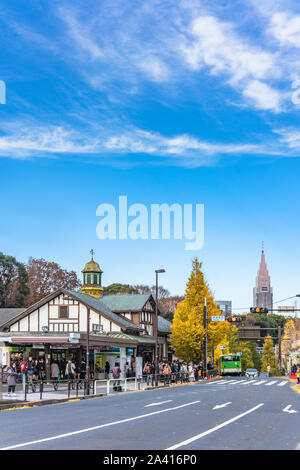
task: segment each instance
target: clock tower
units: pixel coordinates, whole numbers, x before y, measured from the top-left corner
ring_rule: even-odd
[[[90,295],[96,298],[98,298],[102,296],[103,289],[101,285],[101,276],[103,272],[100,267],[98,263],[95,262],[93,258],[94,252],[93,250],[90,251],[92,257],[91,260],[87,263],[82,271],[83,275],[83,285],[81,289],[82,293]]]

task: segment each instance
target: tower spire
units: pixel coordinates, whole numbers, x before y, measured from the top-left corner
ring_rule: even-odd
[[[264,241],[262,241],[262,253],[264,253]]]

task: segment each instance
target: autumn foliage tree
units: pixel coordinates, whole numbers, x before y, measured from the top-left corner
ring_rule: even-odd
[[[270,337],[266,337],[264,343],[262,355],[262,370],[264,371],[268,371],[267,367],[270,366],[270,372],[273,373],[276,368],[275,361],[275,354],[273,348],[273,341]]]
[[[175,349],[176,356],[186,361],[199,360],[201,356],[201,342],[204,337],[203,314],[205,297],[207,300],[207,316],[208,320],[214,315],[220,315],[221,313],[212,296],[201,269],[202,265],[196,257],[192,263],[192,272],[187,283],[185,294],[185,299],[179,303],[175,312],[174,319],[171,327],[172,333],[171,338],[172,344]],[[224,333],[224,324],[219,323],[208,327],[208,344],[211,349],[219,342],[220,338]]]
[[[45,296],[60,288],[73,289],[77,289],[81,287],[81,284],[75,271],[68,271],[61,268],[57,263],[48,261],[44,259],[39,259],[29,258],[29,262],[26,266],[26,270],[28,275],[30,293],[27,299],[27,305],[31,305],[36,302],[37,302]]]
[[[11,307],[24,307],[26,304],[26,300],[29,293],[28,276],[25,268],[23,264],[19,262],[13,257],[0,253],[0,308]]]

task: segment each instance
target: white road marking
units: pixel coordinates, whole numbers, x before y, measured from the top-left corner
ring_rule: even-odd
[[[283,386],[287,384],[289,382],[287,381],[283,381],[279,383],[278,382],[277,386]]]
[[[175,410],[189,406],[200,402],[200,400],[195,401],[181,405],[175,407],[157,411],[146,414],[133,417],[117,421],[96,426],[75,431],[54,436],[33,441],[31,441],[2,448],[0,450],[6,450],[18,448],[40,443],[58,439],[67,437],[79,434],[96,430],[103,428],[112,426],[114,425],[132,421],[167,412]]]
[[[242,384],[244,385],[252,384],[258,381],[254,380],[249,380],[251,381],[245,381],[247,382]]]
[[[219,379],[221,380],[215,380],[208,383],[206,383],[206,385],[210,385],[215,384],[220,382],[224,382],[224,379]]]
[[[244,382],[248,382],[247,378],[246,380],[239,380],[235,381],[235,383],[240,384]]]
[[[266,380],[259,380],[258,382],[253,385],[260,385],[266,382]]]
[[[240,381],[238,380],[230,380],[226,381],[227,380],[223,381],[223,385],[226,385],[230,383],[235,383]]]
[[[191,438],[174,445],[166,449],[167,450],[174,450],[180,447],[185,446],[207,435],[212,433],[225,426],[237,420],[250,413],[251,413],[264,405],[264,403],[261,403],[247,411],[231,419],[204,432],[192,437]]]
[[[165,400],[165,401],[153,403],[143,406],[145,407],[150,407],[159,405],[173,401],[174,400]]]
[[[278,382],[276,381],[272,381],[267,383],[266,382],[265,386],[270,386]]]
[[[227,406],[233,402],[228,402],[220,405],[216,405],[213,409],[213,410],[216,409],[223,408]]]
[[[284,412],[293,413],[297,413],[297,411],[292,409],[290,409],[292,405],[289,405],[285,407],[282,411]]]

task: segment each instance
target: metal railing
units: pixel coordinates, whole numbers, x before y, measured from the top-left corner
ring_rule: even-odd
[[[32,399],[29,395],[36,394],[37,399],[42,400],[53,399],[53,394],[55,398],[76,398],[89,395],[108,395],[116,393],[143,390],[150,388],[155,387],[155,374],[142,375],[138,377],[101,379],[57,379],[51,380],[27,379],[23,382],[23,374],[17,373],[17,388],[20,393],[20,387],[22,392],[20,397],[27,401]],[[166,375],[158,374],[158,386],[168,386],[179,383],[184,384],[196,380],[190,378],[188,373],[184,372],[179,372]],[[219,371],[216,369],[208,371],[210,377],[217,375]],[[4,377],[7,372],[3,372]],[[202,379],[199,376],[199,381]]]

